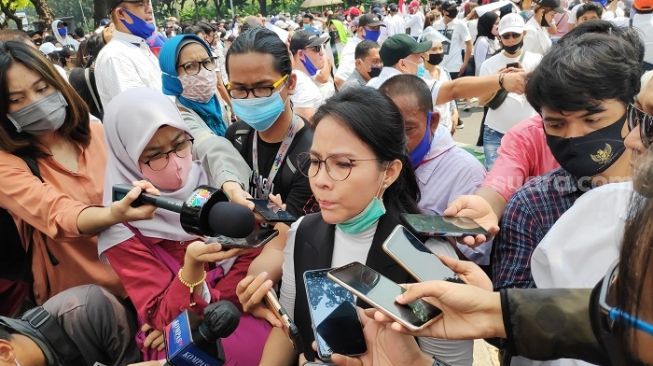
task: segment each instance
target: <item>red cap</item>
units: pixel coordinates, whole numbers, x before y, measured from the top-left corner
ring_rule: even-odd
[[[636,10],[641,11],[649,11],[653,10],[653,0],[634,0],[633,2],[633,6]]]
[[[409,5],[409,8],[414,8],[419,7],[420,3],[418,0],[412,0]]]
[[[359,9],[355,7],[351,7],[343,13],[345,14],[343,15],[351,15],[352,17],[356,17],[360,16],[361,13]]]

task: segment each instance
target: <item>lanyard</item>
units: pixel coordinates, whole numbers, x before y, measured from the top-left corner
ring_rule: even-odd
[[[267,199],[272,190],[273,182],[280,168],[283,163],[293,141],[298,131],[301,124],[301,121],[298,116],[293,114],[292,122],[282,143],[278,150],[274,161],[268,176],[267,182],[261,182],[256,188],[256,198],[260,198]],[[256,180],[260,176],[260,172],[258,160],[258,133],[254,133],[252,151],[252,162],[254,176]]]

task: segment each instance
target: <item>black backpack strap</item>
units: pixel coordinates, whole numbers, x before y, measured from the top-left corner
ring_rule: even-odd
[[[254,131],[253,128],[245,124],[246,123],[236,122],[236,128],[232,136],[228,137],[232,144],[245,160],[247,161],[247,154],[249,153],[247,149],[248,142],[251,134]]]
[[[42,336],[61,360],[63,365],[84,365],[84,360],[77,346],[64,331],[53,316],[46,310],[43,307],[39,306],[25,312],[21,318],[28,323],[32,329]]]
[[[309,151],[313,138],[313,133],[308,122],[303,118],[305,125],[298,140],[294,141],[287,155],[281,171],[281,186],[285,188],[290,189],[294,175],[300,167],[299,165],[298,158],[299,154]]]

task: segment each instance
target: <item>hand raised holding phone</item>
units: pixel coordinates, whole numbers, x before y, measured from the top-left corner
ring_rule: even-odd
[[[258,318],[267,320],[274,327],[282,328],[283,324],[274,312],[265,305],[263,301],[266,295],[273,288],[273,281],[269,279],[267,272],[263,272],[255,276],[249,275],[239,282],[236,288],[236,293],[242,306],[244,311],[249,313]]]

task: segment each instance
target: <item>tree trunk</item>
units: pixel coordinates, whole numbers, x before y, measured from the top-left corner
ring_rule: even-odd
[[[31,0],[31,1],[35,8],[40,20],[43,22],[45,29],[50,29],[53,18],[53,13],[48,4],[46,0]]]
[[[109,5],[107,4],[107,0],[95,0],[94,3],[94,16],[93,18],[95,22],[95,26],[97,27],[102,19],[105,18],[109,18]]]
[[[18,30],[22,30],[23,28],[22,21],[23,20],[15,15],[15,10],[10,9],[9,6],[5,5],[0,2],[0,9],[4,14],[6,18],[4,24],[5,27],[7,24],[7,20],[10,19],[14,21]]]
[[[266,0],[258,0],[260,11],[260,12],[263,16],[267,16],[267,7]]]

